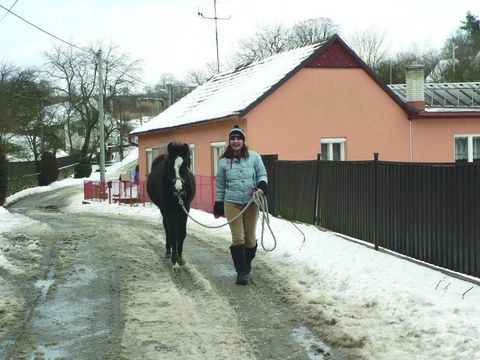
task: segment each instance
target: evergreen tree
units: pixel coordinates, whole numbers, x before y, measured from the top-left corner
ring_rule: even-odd
[[[453,36],[446,40],[445,44],[442,50],[443,59],[449,60],[449,66],[442,70],[442,75],[440,81],[451,82],[472,82],[480,80],[480,20],[469,11],[466,16],[466,20],[460,22],[463,24]]]
[[[57,160],[54,153],[49,152],[43,152],[41,160],[40,165],[39,186],[46,186],[58,180],[59,173]]]
[[[79,158],[78,164],[75,165],[74,170],[74,178],[81,178],[88,177],[91,175],[92,171],[92,166],[89,161],[90,160],[86,157],[83,157]]]
[[[469,40],[474,48],[478,51],[480,51],[480,21],[477,16],[474,15],[469,11],[466,16],[466,20],[461,22],[464,25],[459,28],[465,31],[468,35]]]

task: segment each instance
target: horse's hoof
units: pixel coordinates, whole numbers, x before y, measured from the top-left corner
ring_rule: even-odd
[[[176,273],[181,273],[181,269],[178,263],[176,265],[175,263],[172,267],[173,272]]]
[[[171,257],[171,253],[166,253],[165,256],[166,259],[170,259]]]

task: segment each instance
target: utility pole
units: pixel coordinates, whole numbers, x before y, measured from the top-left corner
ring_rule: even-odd
[[[219,52],[218,37],[217,20],[228,20],[231,18],[231,14],[228,18],[219,18],[217,17],[216,4],[216,0],[214,0],[214,17],[208,17],[204,16],[198,9],[198,16],[202,17],[204,19],[215,20],[215,28],[216,46],[217,66],[217,72],[218,74],[220,70],[219,61]]]
[[[452,42],[452,60],[453,72],[454,78],[455,76],[455,67],[456,63],[455,54],[455,49],[456,49],[459,47],[454,45],[456,44]],[[455,82],[455,78],[453,79]]]
[[[104,126],[104,120],[103,97],[103,67],[102,52],[103,51],[99,50],[97,56],[98,54],[98,74],[99,84],[98,107],[99,114],[100,148],[100,182],[103,183],[105,182],[105,149]]]
[[[41,122],[41,137],[40,152],[40,156],[43,157],[44,155],[44,131],[45,111],[45,98],[42,97],[41,102],[41,110],[40,114]]]

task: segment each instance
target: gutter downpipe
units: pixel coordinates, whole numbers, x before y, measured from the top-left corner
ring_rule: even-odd
[[[138,147],[138,143],[136,143],[132,140],[133,136],[129,135],[128,138],[128,143],[131,145]]]
[[[409,138],[410,144],[410,162],[413,162],[413,142],[412,125],[412,121],[410,118],[409,129],[409,134],[410,140]]]

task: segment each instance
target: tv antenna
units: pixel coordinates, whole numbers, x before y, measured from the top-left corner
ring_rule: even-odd
[[[219,67],[219,54],[218,37],[217,20],[228,20],[231,18],[231,14],[228,18],[221,18],[217,17],[216,4],[216,0],[214,0],[214,17],[207,17],[203,15],[203,13],[198,10],[198,16],[202,17],[203,19],[214,20],[215,20],[215,28],[216,46],[217,66],[217,72],[218,74],[220,70]]]

